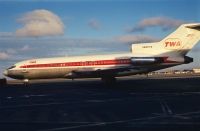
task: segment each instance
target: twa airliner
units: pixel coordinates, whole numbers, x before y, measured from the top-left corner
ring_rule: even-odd
[[[132,51],[129,53],[118,54],[102,55],[79,56],[65,57],[49,58],[33,59],[20,62],[15,64],[6,70],[4,71],[4,75],[15,79],[20,79],[26,82],[33,79],[40,79],[63,78],[73,79],[80,78],[100,78],[107,83],[112,83],[116,81],[115,77],[134,75],[158,70],[178,65],[185,64],[193,62],[193,58],[188,57],[186,55],[200,39],[200,23],[193,24],[183,24],[176,30],[168,36],[159,42],[152,43],[148,43],[132,44]]]

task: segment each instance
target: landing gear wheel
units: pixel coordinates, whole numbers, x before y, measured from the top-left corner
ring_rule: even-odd
[[[24,86],[26,86],[27,87],[29,83],[29,80],[28,79],[24,79],[23,82],[24,82]]]
[[[114,77],[103,77],[101,78],[103,82],[107,85],[115,85],[116,83],[116,78]]]

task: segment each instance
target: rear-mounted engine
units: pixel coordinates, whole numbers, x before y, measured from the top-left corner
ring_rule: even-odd
[[[164,59],[163,61],[163,58],[159,57],[133,57],[132,56],[131,61],[132,64],[137,66],[138,64],[138,66],[143,65],[151,65],[163,63]]]

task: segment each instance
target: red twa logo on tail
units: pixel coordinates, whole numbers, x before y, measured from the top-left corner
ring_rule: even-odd
[[[165,39],[164,46],[166,49],[177,49],[181,48],[181,44],[182,44],[181,40],[177,38],[168,38],[166,41]]]

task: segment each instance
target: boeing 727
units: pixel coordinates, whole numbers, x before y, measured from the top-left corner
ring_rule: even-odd
[[[103,81],[110,83],[115,82],[115,77],[119,77],[124,76],[133,75],[150,72],[170,67],[193,62],[193,58],[186,56],[186,55],[200,39],[200,23],[193,24],[183,24],[176,30],[165,38],[159,42],[152,43],[148,43],[132,44],[132,50],[130,53],[103,55],[77,56],[67,57],[47,58],[33,59],[20,62],[15,64],[9,68],[4,71],[4,75],[16,79],[20,79],[24,81],[24,82],[28,82],[28,80],[37,79],[63,78],[73,79],[80,78],[102,78]]]

